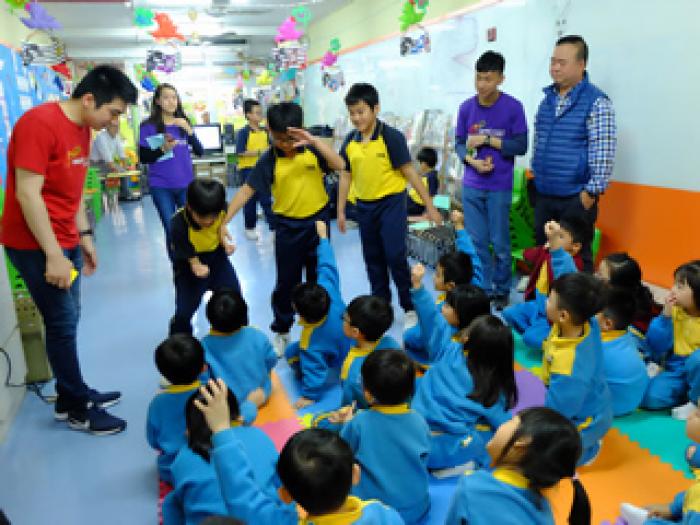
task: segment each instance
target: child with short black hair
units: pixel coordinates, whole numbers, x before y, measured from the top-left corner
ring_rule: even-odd
[[[545,406],[556,410],[573,421],[581,433],[583,453],[578,464],[583,465],[590,464],[598,454],[604,436],[612,425],[613,414],[610,393],[605,379],[604,364],[600,326],[594,316],[604,307],[604,286],[600,280],[589,274],[581,273],[569,273],[558,278],[553,282],[546,306],[547,318],[553,324],[549,335],[543,344],[543,354],[541,376],[547,388]]]
[[[396,509],[408,525],[419,523],[427,514],[430,508],[428,485],[427,461],[430,448],[430,431],[423,417],[408,406],[414,392],[415,370],[411,361],[402,350],[387,349],[379,352],[373,352],[366,358],[361,367],[363,390],[369,409],[352,414],[351,409],[339,414],[339,420],[343,425],[339,434],[350,446],[361,469],[360,482],[352,489],[352,493],[362,499],[377,499]]]
[[[553,279],[566,273],[577,271],[584,267],[579,254],[587,228],[584,221],[577,218],[570,217],[559,222],[549,221],[545,226],[547,245],[533,248],[533,255],[529,255],[535,265],[532,271],[528,288],[531,288],[532,299],[506,308],[502,312],[503,319],[523,337],[523,341],[528,347],[539,350],[551,329],[546,313],[546,298],[549,293]]]
[[[349,88],[345,101],[351,120],[356,129],[348,134],[341,148],[341,155],[346,165],[339,182],[337,211],[338,227],[341,233],[345,233],[345,208],[351,183],[357,196],[356,211],[363,253],[372,294],[391,301],[389,271],[396,286],[401,307],[407,314],[404,321],[406,329],[415,324],[416,320],[410,295],[410,274],[407,259],[406,235],[407,227],[406,190],[407,182],[414,188],[424,203],[429,219],[438,224],[442,224],[442,217],[433,205],[428,192],[412,164],[406,139],[400,131],[377,119],[380,110],[378,93],[375,87],[366,83],[357,83]]]
[[[553,410],[542,407],[526,408],[508,421],[502,424],[487,445],[493,471],[479,470],[462,477],[454,495],[445,523],[447,525],[484,525],[496,522],[494,515],[507,516],[507,523],[555,523],[552,509],[542,491],[555,485],[564,478],[574,478],[577,462],[581,454],[581,439],[575,426],[565,417]],[[591,509],[587,494],[579,480],[573,479],[574,495],[568,523],[574,525],[590,525]]]
[[[206,306],[206,314],[211,326],[211,332],[202,339],[206,358],[211,376],[222,378],[234,393],[237,399],[243,400],[242,409],[248,422],[249,417],[245,407],[245,400],[260,408],[265,403],[271,394],[271,371],[278,359],[268,338],[262,331],[248,325],[248,305],[238,290],[223,289],[214,293]]]
[[[186,442],[185,433],[186,428],[185,417],[185,407],[187,400],[200,386],[199,376],[206,368],[204,357],[204,350],[200,342],[189,334],[174,334],[158,345],[155,351],[155,362],[159,372],[170,384],[157,394],[148,407],[146,427],[146,435],[149,445],[160,453],[157,460],[160,480],[168,483],[172,481],[170,467],[177,453]]]
[[[316,230],[320,240],[316,250],[318,260],[317,265],[317,273],[318,279],[316,283],[307,282],[297,285],[292,294],[292,304],[299,317],[299,324],[303,327],[299,341],[289,345],[285,351],[287,360],[301,380],[301,396],[294,403],[295,408],[300,409],[313,403],[319,399],[327,382],[331,369],[339,367],[352,345],[352,341],[344,334],[342,327],[342,317],[346,307],[341,295],[340,286],[340,278],[332,248],[328,238],[328,228],[324,221],[316,221]]]
[[[243,105],[243,112],[248,124],[239,130],[236,136],[236,146],[237,166],[242,182],[247,182],[257,162],[261,156],[270,146],[267,130],[260,126],[263,119],[262,107],[258,101],[253,99],[245,99]],[[264,213],[270,230],[274,232],[274,217],[271,206],[271,195],[266,192],[258,192],[245,203],[244,210],[244,217],[245,237],[250,240],[257,240],[258,235],[255,229],[257,221],[257,205],[259,201]]]
[[[328,221],[328,197],[324,182],[325,173],[344,168],[344,160],[320,139],[303,129],[303,110],[297,103],[283,102],[268,107],[267,118],[273,145],[260,158],[248,179],[240,188],[229,205],[221,233],[223,239],[229,235],[224,225],[257,193],[271,193],[273,198],[272,210],[275,214],[275,258],[277,278],[271,300],[274,318],[270,328],[275,334],[273,344],[278,355],[282,355],[289,341],[289,331],[294,321],[294,312],[291,301],[292,289],[302,281],[302,274],[305,270],[307,282],[316,282],[316,248],[319,241],[315,225],[316,221]]]
[[[672,411],[673,418],[687,419],[688,415],[695,410],[700,394],[700,315],[700,259],[680,265],[674,272],[674,285],[666,299],[662,313],[652,321],[646,335],[646,342],[652,358],[656,361],[664,363],[664,370],[651,379],[641,406],[650,409],[662,409],[675,407]]]
[[[240,289],[236,273],[229,259],[235,248],[225,240],[221,241],[219,232],[225,216],[226,204],[225,188],[219,181],[208,179],[196,179],[189,184],[187,191],[186,205],[175,213],[170,222],[176,303],[176,310],[170,324],[170,333],[192,333],[191,318],[199,306],[204,293],[208,290],[214,291],[220,288]]]
[[[195,400],[204,400],[197,390],[188,398],[185,409],[187,444],[181,448],[171,466],[173,489],[163,501],[163,523],[170,525],[199,525],[206,516],[225,514],[226,510],[214,467],[211,463],[212,434],[201,411],[195,405]],[[271,495],[276,495],[276,482],[275,466],[277,459],[277,452],[270,438],[260,428],[241,426],[238,402],[232,391],[228,390],[227,398],[230,426],[240,441],[248,456],[255,459],[252,463],[254,477],[259,487]]]
[[[335,519],[339,523],[363,525],[398,525],[404,522],[396,511],[377,501],[365,502],[354,496],[349,496],[352,485],[360,481],[360,468],[355,464],[351,448],[335,433],[321,429],[309,429],[298,432],[288,440],[281,451],[277,465],[277,473],[282,484],[280,492],[284,499],[273,498],[262,492],[255,482],[250,465],[250,461],[239,441],[228,425],[225,384],[211,381],[206,389],[201,390],[206,403],[196,402],[197,407],[203,412],[213,433],[213,461],[216,468],[229,515],[260,525],[296,525],[301,521],[295,503],[301,507],[306,515],[302,520],[307,523]]]
[[[451,219],[455,228],[456,238],[456,251],[444,254],[439,259],[434,272],[433,282],[435,290],[439,292],[435,306],[436,312],[440,314],[447,293],[459,285],[470,283],[478,287],[482,287],[482,270],[481,263],[471,239],[464,226],[464,217],[462,213],[456,210],[451,212]],[[420,322],[404,332],[404,347],[409,356],[421,366],[428,366],[431,362],[426,348],[430,341],[430,336],[423,336]],[[472,320],[465,317],[465,327]],[[411,297],[415,302],[415,297]]]
[[[391,336],[385,334],[393,324],[394,316],[393,308],[384,298],[371,295],[358,296],[351,301],[342,317],[344,334],[357,343],[349,351],[342,364],[340,375],[342,389],[341,406],[346,406],[355,402],[358,408],[368,408],[363,392],[361,381],[361,367],[364,360],[372,351],[401,347]]]
[[[430,198],[434,197],[437,193],[439,185],[438,174],[435,168],[438,162],[437,151],[431,147],[422,147],[416,156],[416,160],[419,165],[418,171],[424,186],[427,188]],[[411,187],[408,192],[407,197],[407,212],[409,217],[416,216],[422,216],[425,212],[425,206],[421,198],[415,189]]]
[[[638,348],[637,338],[630,332],[629,328],[634,318],[636,310],[635,297],[628,289],[612,287],[607,290],[605,296],[605,306],[596,316],[601,329],[604,371],[606,380],[610,391],[614,417],[631,413],[639,407],[649,382],[646,367]]]

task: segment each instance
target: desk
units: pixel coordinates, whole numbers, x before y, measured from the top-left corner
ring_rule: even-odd
[[[227,181],[227,159],[225,155],[217,156],[207,156],[193,159],[193,165],[196,177],[210,178],[214,178],[218,180],[226,187]]]

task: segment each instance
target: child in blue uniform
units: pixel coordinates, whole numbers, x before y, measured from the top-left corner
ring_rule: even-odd
[[[195,399],[202,399],[198,391],[189,397],[185,410],[187,430],[187,445],[181,448],[171,466],[171,471],[174,489],[166,497],[163,503],[163,522],[167,525],[199,525],[206,516],[226,514],[226,509],[214,468],[210,462],[211,440],[211,432],[201,411],[197,409],[194,403]],[[273,443],[260,428],[240,426],[238,402],[230,389],[228,393],[229,418],[232,432],[236,434],[249,458],[253,458],[253,475],[260,489],[274,496],[277,488],[275,468],[278,455]]]
[[[356,346],[351,347],[341,366],[340,376],[342,389],[341,406],[350,405],[354,402],[358,408],[368,408],[363,392],[361,381],[361,367],[364,360],[371,352],[377,350],[401,348],[399,344],[390,336],[384,334],[390,328],[394,320],[392,307],[386,300],[380,297],[366,295],[357,297],[350,302],[343,316],[343,331],[345,335],[356,342]]]
[[[435,307],[436,311],[440,313],[447,293],[459,285],[470,283],[478,287],[482,287],[482,271],[481,264],[471,239],[464,226],[464,217],[461,212],[453,211],[451,217],[456,233],[456,251],[442,255],[437,264],[434,275],[434,289],[439,292]],[[404,332],[404,347],[409,356],[420,365],[429,365],[430,361],[426,349],[430,338],[423,336],[420,322]],[[465,326],[472,320],[467,319]]]
[[[596,315],[601,331],[604,369],[606,381],[610,391],[614,417],[620,416],[633,412],[638,408],[646,390],[649,380],[644,362],[638,348],[637,338],[628,330],[634,318],[636,309],[635,298],[628,290],[619,288],[610,288],[606,294],[606,306]]]
[[[485,314],[474,319],[462,335],[463,344],[447,344],[434,354],[433,365],[418,382],[411,407],[424,416],[431,430],[431,449],[428,465],[431,469],[449,469],[453,467],[464,466],[470,461],[481,467],[489,464],[485,444],[498,426],[511,417],[509,411],[517,402],[517,389],[515,383],[512,333],[498,318]],[[415,290],[422,287],[421,282],[424,272],[423,266],[417,265],[412,269],[412,283]],[[416,301],[420,317],[420,301]]]
[[[340,288],[340,278],[332,248],[329,242],[327,224],[322,221],[316,221],[316,229],[320,240],[317,249],[317,282],[297,285],[292,294],[292,304],[299,317],[299,323],[302,328],[300,340],[289,345],[285,351],[285,355],[291,367],[301,378],[301,396],[293,405],[298,409],[307,406],[318,400],[327,381],[330,370],[340,365],[353,343],[342,331],[342,317],[346,307],[342,299]]]
[[[187,188],[186,206],[175,213],[170,222],[170,234],[173,264],[176,302],[176,310],[170,324],[170,333],[192,333],[191,318],[199,306],[204,293],[208,290],[214,291],[223,287],[239,290],[239,282],[228,256],[232,254],[234,247],[225,240],[221,241],[219,233],[224,218],[226,206],[225,190],[222,184],[216,180],[194,179]]]
[[[577,459],[581,456],[581,440],[576,429],[570,421],[555,411],[541,407],[524,409],[509,421],[500,426],[487,446],[494,470],[490,472],[485,470],[470,472],[461,477],[445,521],[445,525],[490,525],[494,523],[501,525],[554,525],[554,518],[550,504],[542,494],[542,490],[556,485],[561,479],[574,477]],[[574,480],[574,497],[568,523],[575,525],[590,525],[590,504],[585,490],[578,480]]]
[[[267,336],[258,329],[248,326],[248,307],[244,299],[238,291],[230,290],[221,290],[213,294],[206,307],[206,314],[211,326],[210,334],[202,339],[205,355],[211,377],[219,377],[223,379],[238,399],[247,401],[260,408],[267,400],[271,392],[271,371],[277,361],[277,357]]]
[[[610,394],[605,377],[604,364],[600,327],[594,316],[604,305],[604,285],[599,279],[585,273],[569,273],[555,280],[546,304],[547,318],[553,325],[549,335],[543,344],[543,355],[541,376],[547,388],[545,406],[556,410],[573,421],[581,433],[583,449],[580,465],[589,464],[598,455],[602,439],[612,424],[613,415]]]
[[[406,234],[407,228],[406,188],[408,181],[424,203],[429,219],[437,224],[442,224],[442,217],[436,209],[420,177],[413,167],[406,139],[400,131],[376,119],[380,110],[378,93],[374,86],[364,83],[352,85],[344,99],[353,125],[356,129],[348,134],[341,148],[341,153],[346,165],[339,182],[337,213],[339,231],[345,233],[345,209],[351,182],[356,195],[356,215],[359,228],[363,254],[372,294],[391,301],[389,273],[394,281],[402,309],[408,314],[404,320],[407,329],[416,322],[410,295],[410,273],[407,260]]]
[[[397,510],[407,525],[419,523],[427,516],[430,506],[427,463],[430,446],[430,431],[424,417],[409,408],[409,402],[414,392],[415,370],[411,360],[400,350],[388,350],[371,353],[365,360],[361,368],[364,394],[370,408],[353,414],[348,410],[339,418],[343,424],[339,434],[350,446],[361,469],[360,482],[352,488],[352,493],[362,499],[377,499]]]
[[[694,525],[700,525],[700,482],[697,478],[687,491],[677,494],[670,504],[652,505],[643,508],[635,507],[624,502],[621,506],[621,514],[628,525],[669,525],[673,524]],[[686,424],[686,433],[689,438],[696,442],[700,441],[700,413],[696,410],[689,415]]]
[[[545,252],[544,256],[538,258],[539,262],[538,267],[533,270],[531,279],[534,298],[525,302],[505,308],[502,313],[503,319],[523,337],[523,342],[530,348],[541,350],[543,342],[549,334],[551,327],[546,315],[546,299],[551,287],[551,281],[567,272],[577,271],[583,264],[578,254],[585,241],[588,227],[584,221],[577,217],[566,217],[559,222],[549,221],[545,226],[545,234],[547,238],[547,245],[540,248]],[[555,251],[560,248],[571,256],[565,259],[571,262],[566,269],[562,270],[555,257],[561,258],[562,254],[555,256]]]
[[[224,225],[257,193],[271,193],[273,198],[272,209],[275,215],[275,259],[277,275],[275,287],[271,299],[274,318],[270,328],[276,335],[273,341],[277,354],[281,356],[289,342],[289,331],[293,323],[294,315],[291,300],[292,289],[301,282],[305,270],[307,282],[316,282],[316,250],[318,239],[315,224],[317,220],[328,221],[328,197],[324,182],[325,173],[345,168],[343,159],[320,139],[311,135],[303,129],[303,112],[300,105],[290,102],[283,102],[268,107],[267,120],[273,144],[259,159],[250,175],[231,201],[224,221]],[[224,239],[229,235],[224,227],[221,232]]]
[[[427,189],[430,197],[434,197],[437,193],[439,186],[438,174],[435,168],[438,162],[437,151],[431,147],[422,147],[416,156],[416,159],[419,165],[419,174],[424,185]],[[423,201],[418,193],[414,188],[410,188],[407,197],[407,212],[408,216],[422,216],[425,212],[425,206]]]
[[[174,334],[164,341],[156,348],[155,355],[156,366],[161,374],[170,384],[152,400],[148,408],[146,428],[146,435],[149,445],[160,453],[157,460],[160,481],[171,483],[170,466],[181,447],[186,444],[185,406],[188,398],[200,387],[199,376],[205,369],[204,349],[198,340],[187,334]]]
[[[282,485],[280,492],[282,499],[271,497],[260,489],[255,482],[248,458],[239,440],[229,427],[225,383],[210,381],[208,388],[200,389],[207,403],[196,403],[205,415],[213,434],[213,460],[229,515],[257,525],[285,525],[335,523],[365,525],[400,525],[404,522],[396,511],[377,501],[364,501],[349,495],[352,485],[360,481],[360,468],[355,464],[351,448],[335,433],[320,429],[310,429],[299,432],[290,438],[281,451],[277,465],[277,473]],[[300,507],[304,517],[300,517],[295,501]]]
[[[664,365],[664,370],[651,379],[641,407],[652,409],[661,409],[675,407],[672,412],[673,416],[678,419],[686,419],[700,397],[700,318],[700,259],[679,266],[674,273],[674,285],[666,300],[662,313],[651,322],[646,337],[646,343],[654,360]]]

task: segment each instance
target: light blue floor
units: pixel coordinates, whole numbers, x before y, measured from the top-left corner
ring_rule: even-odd
[[[153,363],[153,349],[167,334],[168,322],[174,310],[174,295],[170,265],[165,253],[163,232],[150,198],[139,202],[122,203],[116,213],[107,214],[97,227],[98,273],[82,282],[82,318],[79,330],[79,347],[84,376],[92,387],[103,390],[118,389],[123,392],[123,401],[113,408],[113,413],[128,420],[127,432],[110,437],[95,437],[69,430],[64,423],[53,422],[52,408],[31,394],[27,395],[6,441],[0,447],[0,506],[15,525],[66,524],[156,524],[157,489],[154,452],[146,445],[144,428],[147,405],[156,391],[159,376]],[[250,323],[268,332],[271,315],[269,300],[275,277],[272,247],[266,226],[259,224],[263,239],[256,244],[243,237],[242,217],[235,217],[232,226],[238,248],[232,259],[250,307]],[[344,298],[348,299],[369,292],[357,230],[341,236],[334,228],[332,241],[340,267]],[[397,319],[390,333],[400,341],[403,311],[395,305]],[[199,335],[207,332],[206,321],[200,309],[195,325]],[[432,275],[429,271],[425,284],[432,289]],[[446,505],[447,496],[441,493],[436,500]],[[288,385],[288,374],[281,368],[280,372]]]

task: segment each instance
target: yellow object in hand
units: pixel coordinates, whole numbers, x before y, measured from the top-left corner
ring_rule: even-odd
[[[74,268],[72,268],[70,274],[70,284],[72,284],[78,276],[79,274],[78,270],[77,270]]]

